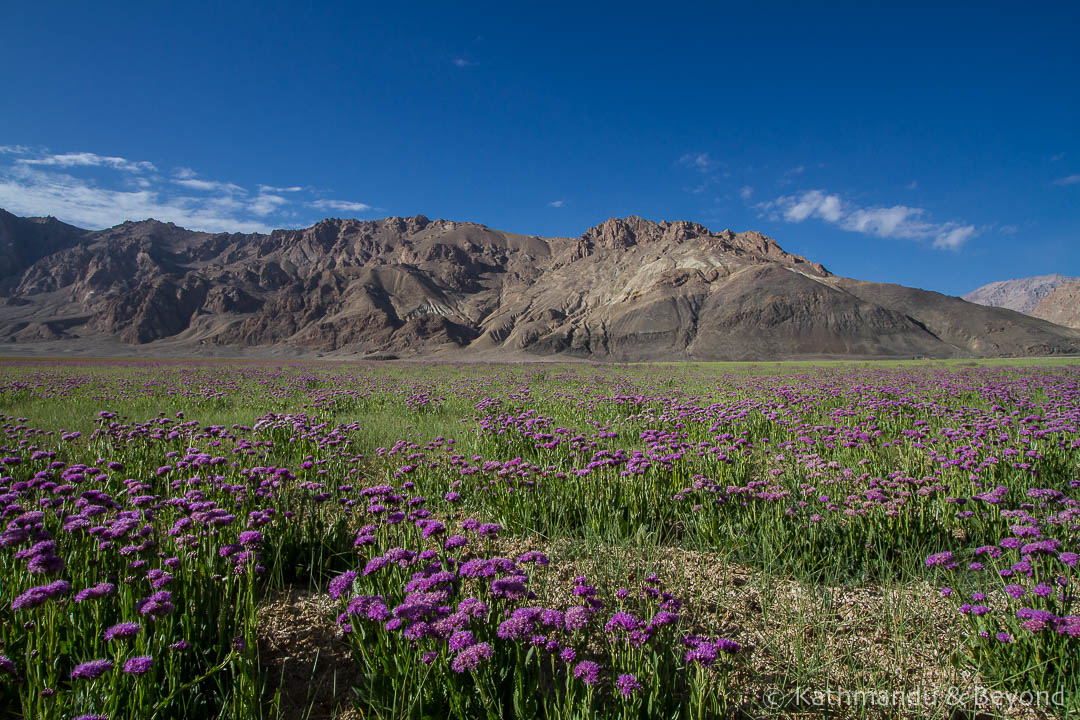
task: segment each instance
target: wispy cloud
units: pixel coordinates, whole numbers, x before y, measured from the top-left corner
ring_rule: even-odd
[[[1075,184],[1080,183],[1080,174],[1075,174],[1067,176],[1054,180],[1052,184],[1062,186],[1067,185],[1071,185]]]
[[[717,163],[711,159],[708,152],[694,152],[690,153],[686,153],[679,157],[677,164],[703,172],[708,172],[715,168]]]
[[[460,68],[471,67],[476,65],[476,63],[465,58],[461,57],[456,57],[452,59],[452,63],[456,66]]]
[[[152,189],[128,190],[105,188],[66,173],[46,172],[22,165],[0,173],[0,206],[18,214],[33,216],[52,215],[72,224],[93,229],[108,227],[129,220],[156,219],[194,229],[216,232],[267,232],[270,228],[265,223],[244,217],[243,208],[234,203],[216,202],[207,199],[183,196],[169,196]]]
[[[192,177],[191,178],[179,179],[172,181],[176,184],[194,190],[210,192],[222,192],[230,194],[246,194],[247,192],[244,188],[232,183],[200,179]]]
[[[918,188],[918,182],[915,180],[913,180],[904,187],[909,190],[914,190]]]
[[[748,185],[742,186],[739,191],[739,196],[745,201],[750,200],[753,195],[754,191],[754,187]]]
[[[313,189],[300,185],[285,186],[258,184],[252,189],[239,184],[200,176],[193,168],[179,167],[160,173],[154,163],[86,152],[55,154],[43,150],[11,145],[0,147],[0,207],[24,216],[52,216],[82,227],[97,229],[113,226],[127,220],[157,219],[193,229],[215,232],[266,232],[276,227],[298,227],[318,220],[311,208],[364,212],[372,209],[368,204],[316,199]]]
[[[275,192],[280,193],[282,192],[291,193],[299,192],[305,189],[301,186],[279,187],[259,184],[257,187],[260,192]]]
[[[835,225],[845,230],[885,238],[898,238],[929,241],[935,248],[957,250],[977,233],[975,226],[954,222],[936,223],[925,219],[929,214],[925,209],[900,205],[888,207],[863,207],[841,199],[838,195],[821,190],[810,190],[794,195],[784,196],[755,205],[758,210],[775,220],[797,223],[813,218]]]
[[[48,155],[32,158],[20,158],[17,162],[27,165],[52,166],[68,168],[73,167],[101,167],[130,172],[156,171],[156,167],[152,163],[143,161],[139,162],[129,160],[122,157],[104,156],[88,152],[76,152],[71,153]]]
[[[559,208],[564,207],[565,201],[560,199],[561,200],[555,200],[548,203],[548,206],[554,208]]]
[[[324,199],[315,201],[309,204],[311,207],[328,210],[337,210],[347,212],[352,212],[363,213],[373,210],[372,206],[365,203],[339,200],[328,200]]]
[[[1054,155],[1048,160],[1052,163],[1058,162],[1066,157],[1066,153],[1062,152]]]
[[[289,201],[285,198],[281,196],[273,194],[260,192],[250,204],[250,211],[261,218],[276,212],[281,207],[287,205]]]

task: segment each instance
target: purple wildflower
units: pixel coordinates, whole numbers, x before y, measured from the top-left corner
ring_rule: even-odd
[[[172,602],[172,596],[171,591],[161,590],[135,605],[140,614],[148,616],[155,620],[169,614],[175,610],[175,606]]]
[[[1003,588],[1004,592],[1014,599],[1020,599],[1025,595],[1026,591],[1024,587],[1019,585],[1008,585]]]
[[[593,685],[600,681],[601,670],[600,666],[592,661],[586,660],[578,663],[574,668],[573,672],[574,676],[581,680],[587,685]]]
[[[422,538],[427,539],[444,533],[446,528],[442,523],[435,521],[431,521],[426,524],[421,532]]]
[[[110,660],[104,659],[100,659],[79,664],[71,672],[71,679],[87,679],[91,680],[96,678],[107,672],[113,668],[113,664]]]
[[[132,637],[138,634],[141,628],[140,623],[130,622],[123,622],[110,627],[104,632],[103,637],[106,642],[110,642],[114,639],[120,639]]]
[[[153,659],[148,656],[138,656],[130,659],[125,663],[123,670],[126,673],[132,675],[142,675],[148,672],[151,668],[153,664]]]
[[[464,536],[458,535],[452,535],[444,542],[444,548],[448,550],[455,549],[467,545],[468,541]]]
[[[251,530],[242,532],[238,535],[238,540],[241,545],[249,547],[258,546],[263,542],[263,537],[262,532]]]
[[[546,555],[538,551],[527,551],[517,557],[516,562],[521,563],[534,563],[538,566],[546,567],[550,562]]]
[[[29,562],[27,568],[30,573],[37,574],[56,574],[63,570],[65,565],[63,560],[57,555],[50,553],[42,553],[32,557]]]
[[[366,576],[370,575],[386,567],[389,563],[386,557],[378,556],[368,561],[363,571],[363,575]]]
[[[466,598],[458,603],[458,611],[465,614],[470,617],[477,619],[486,619],[489,611],[488,607],[484,602],[477,598]]]
[[[534,625],[532,621],[525,617],[519,616],[513,616],[500,623],[497,632],[499,638],[511,640],[520,640],[532,632]]]
[[[925,563],[927,567],[941,566],[947,569],[955,569],[958,565],[953,558],[953,553],[949,551],[928,555]]]
[[[573,632],[583,629],[588,623],[590,619],[589,611],[584,606],[575,606],[570,608],[565,612],[564,619],[566,630]]]
[[[448,641],[448,646],[451,652],[458,652],[476,643],[472,633],[466,630],[461,630],[453,634]]]
[[[605,626],[606,633],[613,633],[617,630],[622,630],[628,632],[637,629],[640,623],[634,616],[629,613],[620,611],[614,614]]]
[[[524,597],[527,591],[525,586],[521,579],[516,577],[510,578],[502,578],[494,580],[491,587],[494,596],[509,599],[518,599]]]
[[[628,697],[632,695],[643,688],[634,675],[630,674],[620,674],[616,683],[617,686],[624,697]]]
[[[350,570],[336,577],[329,583],[328,590],[331,597],[337,599],[343,595],[350,591],[357,576],[357,572]]]
[[[468,647],[458,652],[455,656],[451,664],[451,669],[455,672],[460,673],[474,670],[479,667],[482,662],[491,658],[493,653],[491,646],[486,642],[482,642]]]
[[[70,592],[72,586],[66,581],[58,580],[46,585],[31,588],[16,598],[11,605],[12,610],[17,610],[39,606],[50,600]]]

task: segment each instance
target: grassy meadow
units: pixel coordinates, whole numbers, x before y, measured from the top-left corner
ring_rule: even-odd
[[[383,364],[11,359],[0,362],[0,718],[357,718],[1066,717],[1080,712],[1080,615],[1075,596],[1080,548],[1080,363],[1074,361],[588,365]]]

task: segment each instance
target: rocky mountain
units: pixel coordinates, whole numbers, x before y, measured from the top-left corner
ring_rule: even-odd
[[[1080,329],[1080,279],[1074,279],[1069,282],[1057,286],[1049,294],[1042,298],[1029,314],[1065,326]]]
[[[1006,308],[1025,313],[1031,313],[1043,298],[1047,297],[1055,288],[1076,279],[1060,274],[1046,275],[992,282],[962,296],[964,300],[983,305]]]
[[[4,248],[12,248],[0,279],[0,338],[11,352],[90,352],[101,354],[319,353],[338,356],[520,359],[553,356],[614,360],[737,360],[835,356],[864,357],[946,357],[1069,354],[1080,352],[1080,332],[1004,309],[985,307],[935,293],[837,277],[818,264],[788,253],[773,240],[757,232],[713,231],[691,222],[652,222],[638,217],[611,219],[574,238],[545,238],[498,231],[481,225],[415,217],[377,220],[328,219],[302,230],[278,230],[268,234],[208,234],[154,221],[128,222],[103,231],[83,231],[54,221],[4,216]]]
[[[31,265],[38,260],[52,253],[71,246],[86,234],[85,230],[63,223],[54,218],[21,218],[0,209],[0,293],[11,290],[10,285]]]

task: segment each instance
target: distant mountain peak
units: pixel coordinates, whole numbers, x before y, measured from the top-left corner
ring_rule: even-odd
[[[1062,325],[1080,330],[1080,279],[1074,278],[1057,286],[1037,303],[1035,308],[1030,311],[1031,315]]]
[[[1075,279],[1061,274],[1056,273],[1023,278],[1016,278],[992,282],[962,296],[967,301],[982,305],[1006,308],[1020,312],[1029,313],[1048,295],[1057,287]]]

